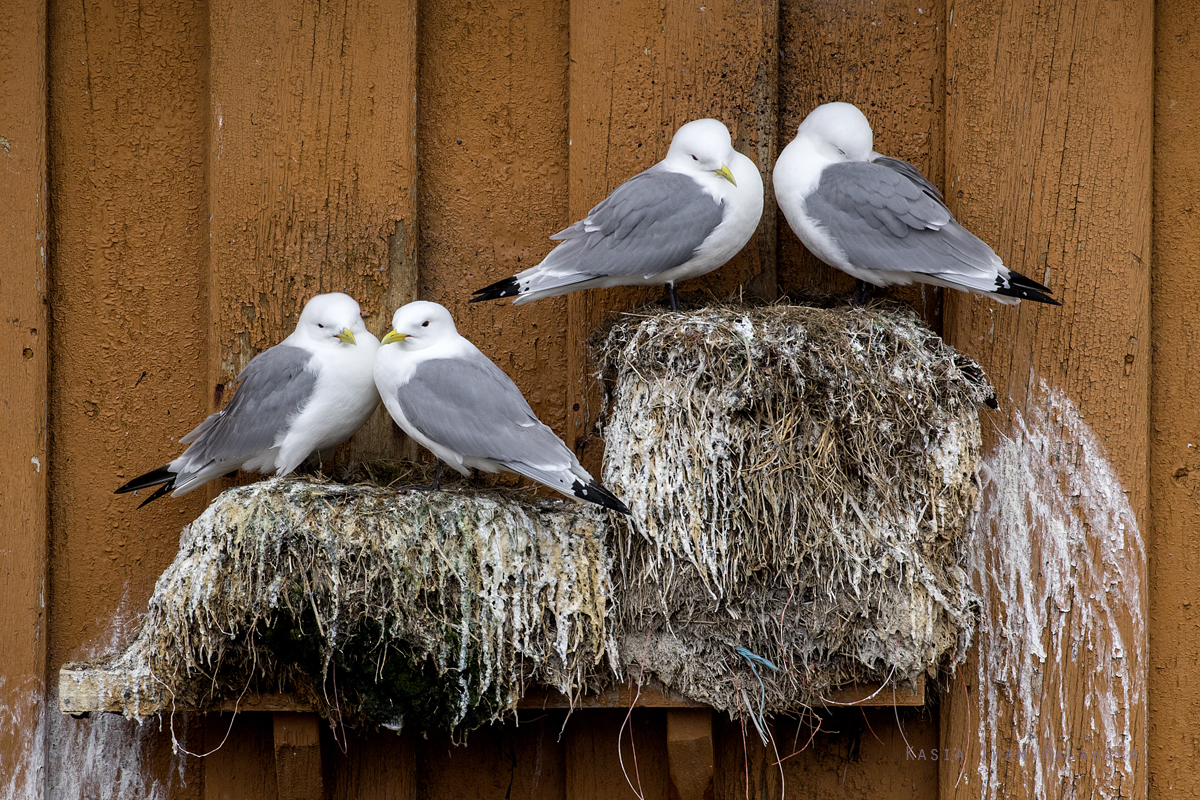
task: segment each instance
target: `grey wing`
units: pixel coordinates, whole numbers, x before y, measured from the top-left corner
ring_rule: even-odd
[[[920,175],[916,168],[894,159],[881,158],[873,162],[843,162],[826,167],[817,188],[806,200],[806,209],[833,237],[852,264],[862,268],[943,276],[952,281],[986,279],[989,287],[1001,262],[989,246],[959,225],[927,179],[914,180],[913,174]]]
[[[277,345],[257,355],[238,376],[238,385],[233,397],[224,409],[211,415],[183,439],[184,443],[192,443],[185,455],[188,459],[187,471],[193,473],[211,463],[239,462],[274,446],[277,438],[287,427],[288,423],[307,403],[315,388],[316,375],[306,369],[313,355],[305,349],[286,345]]]
[[[891,169],[905,176],[940,203],[944,199],[941,191],[928,180],[918,168],[908,162],[879,154],[873,152],[871,162]]]
[[[575,459],[563,442],[537,418],[518,388],[498,367],[480,353],[470,358],[437,359],[424,362],[416,370],[411,380],[397,390],[397,399],[406,419],[430,440],[466,456],[489,459],[509,466],[522,464],[536,469],[569,468]]]
[[[723,219],[724,208],[689,176],[651,168],[620,185],[603,201],[593,208],[587,217],[550,238],[563,241],[540,264],[544,270],[594,276],[655,275],[687,262]]]

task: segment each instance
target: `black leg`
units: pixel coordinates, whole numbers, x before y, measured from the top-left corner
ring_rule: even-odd
[[[851,301],[851,305],[860,306],[866,305],[871,300],[874,287],[873,285],[856,278],[856,286]]]
[[[431,484],[425,485],[414,485],[406,488],[413,490],[430,491],[435,491],[439,490],[444,466],[444,462],[439,458],[437,461],[437,467],[434,480]]]
[[[666,286],[668,300],[671,310],[674,312],[680,311],[681,307],[678,295],[674,283],[667,283]]]

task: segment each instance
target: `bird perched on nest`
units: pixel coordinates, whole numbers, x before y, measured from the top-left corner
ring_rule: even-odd
[[[471,302],[515,296],[514,305],[588,288],[624,285],[665,285],[672,310],[680,309],[675,283],[717,270],[741,250],[757,228],[763,210],[764,192],[761,175],[752,160],[734,150],[728,129],[718,120],[702,119],[685,124],[675,133],[665,159],[618,186],[608,197],[592,209],[586,218],[550,237],[561,242],[540,264],[475,292]]]
[[[837,102],[819,106],[804,119],[794,140],[779,155],[773,173],[776,198],[792,230],[818,259],[857,278],[855,302],[865,302],[870,284],[883,287],[918,282],[983,294],[1005,304],[1014,304],[1023,299],[1058,305],[1047,287],[1005,267],[995,252],[956,221],[937,190],[912,164],[873,152],[873,133],[867,118],[852,104]]]
[[[364,327],[358,302],[346,294],[334,293],[314,296],[303,309],[295,330],[285,340],[255,356],[237,378],[238,388],[229,403],[181,439],[189,448],[175,460],[132,480],[116,490],[116,494],[161,485],[139,508],[173,490],[173,496],[180,496],[221,475],[240,469],[286,476],[313,453],[335,447],[353,436],[380,402],[373,378],[373,365],[380,341]]]
[[[493,473],[504,470],[521,474],[565,494],[628,515],[628,508],[586,472],[575,456],[548,426],[540,422],[513,381],[469,341],[460,335],[449,312],[439,304],[419,300],[399,308],[393,316],[393,329],[384,336],[374,369],[376,385],[393,420],[410,436],[440,459],[432,489],[439,487],[444,462],[465,476],[474,468]]]

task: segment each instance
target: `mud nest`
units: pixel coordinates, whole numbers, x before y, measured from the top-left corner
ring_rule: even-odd
[[[516,493],[400,491],[289,479],[274,479],[224,492],[184,533],[180,553],[158,581],[138,637],[120,656],[92,667],[121,672],[167,709],[168,702],[200,708],[249,692],[285,691],[312,703],[332,721],[464,731],[507,714],[530,681],[549,685],[570,696],[592,685],[597,672],[612,675],[614,646],[608,618],[610,560],[598,511],[567,501],[539,501]]]
[[[606,395],[604,482],[631,506],[629,519],[570,501],[540,500],[525,492],[458,489],[425,492],[280,478],[226,491],[184,533],[178,557],[159,580],[138,638],[122,654],[70,669],[122,684],[96,688],[97,696],[150,698],[151,704],[117,702],[114,709],[139,718],[176,705],[202,708],[252,692],[286,691],[337,721],[464,731],[508,714],[531,683],[548,685],[573,698],[627,679],[653,679],[679,694],[760,724],[766,716],[811,706],[845,683],[912,681],[962,659],[973,631],[976,606],[963,568],[965,535],[978,509],[979,407],[991,394],[981,372],[904,311],[727,306],[684,313],[634,313],[620,316],[591,341]]]
[[[633,514],[615,533],[621,562],[614,579],[620,661],[627,672],[655,678],[675,690],[735,715],[757,717],[820,702],[834,688],[853,682],[904,683],[963,659],[973,633],[977,606],[963,567],[965,536],[977,513],[980,454],[979,406],[993,396],[979,367],[947,346],[905,309],[714,306],[688,313],[636,312],[624,315],[592,337],[592,349],[606,393],[604,482],[625,499]]]

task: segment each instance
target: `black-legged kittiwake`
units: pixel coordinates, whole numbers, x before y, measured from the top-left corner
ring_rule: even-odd
[[[764,196],[762,177],[753,161],[733,149],[729,132],[718,120],[702,119],[685,124],[675,133],[665,159],[618,186],[609,196],[590,211],[587,217],[550,237],[561,242],[538,265],[475,292],[471,302],[515,296],[515,305],[588,288],[624,285],[666,285],[672,310],[680,308],[674,284],[718,269],[740,251],[753,235],[762,215]]]
[[[393,329],[384,336],[375,365],[375,380],[380,394],[393,419],[409,436],[436,455],[440,462],[433,489],[440,484],[442,461],[466,476],[474,468],[493,473],[504,470],[520,474],[566,494],[628,515],[628,508],[589,474],[559,437],[537,418],[513,380],[458,332],[450,313],[440,304],[419,300],[399,308],[393,316]]]
[[[855,277],[859,283],[854,297],[860,302],[866,297],[867,283],[880,287],[918,282],[983,294],[1005,304],[1014,304],[1023,299],[1058,305],[1047,287],[1005,267],[994,251],[955,220],[938,191],[912,164],[873,152],[873,133],[867,118],[853,104],[837,102],[819,106],[802,121],[795,138],[779,155],[773,173],[775,196],[792,230],[818,259]]]
[[[121,486],[116,494],[161,485],[141,506],[169,492],[181,496],[214,478],[238,469],[286,476],[313,453],[333,448],[352,437],[380,402],[373,378],[373,365],[380,342],[364,326],[359,304],[346,294],[336,293],[313,296],[303,309],[295,330],[285,340],[255,356],[237,378],[238,388],[225,408],[211,415],[179,441],[190,446],[180,457]]]

